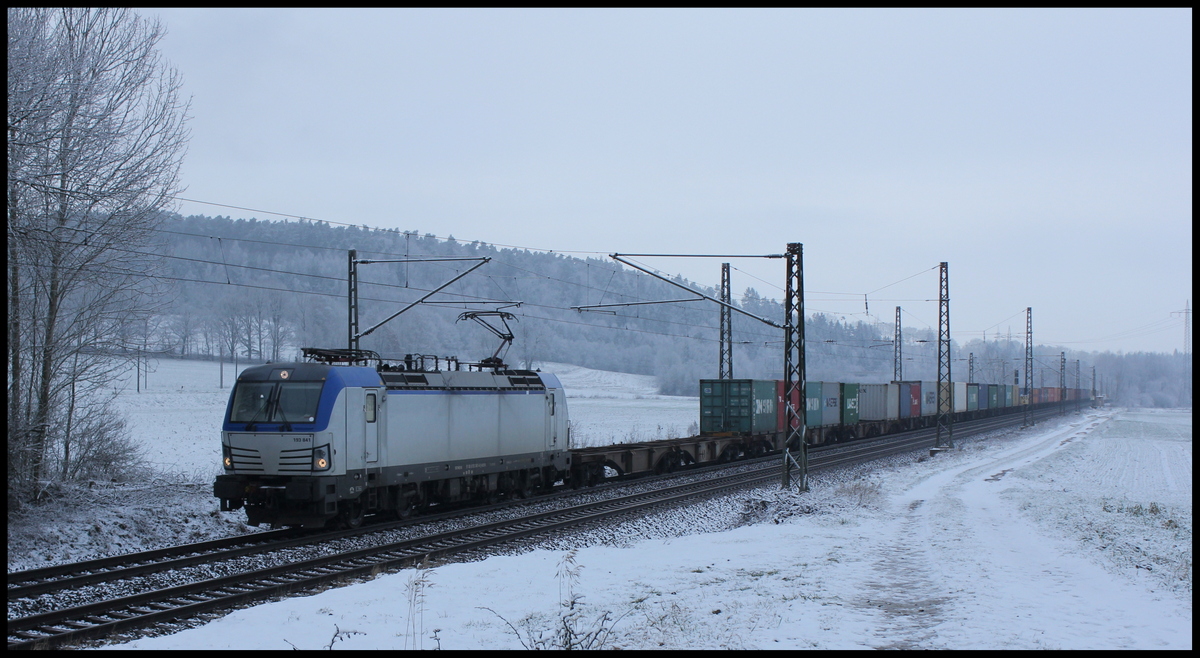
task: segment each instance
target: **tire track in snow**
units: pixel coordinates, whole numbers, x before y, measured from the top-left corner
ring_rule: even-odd
[[[1167,451],[1164,446],[1155,444],[1159,456],[1162,469],[1166,483],[1166,487],[1170,492],[1175,493],[1180,491],[1172,472],[1172,466],[1168,457]]]
[[[896,497],[893,507],[900,518],[885,545],[876,551],[872,574],[863,584],[866,591],[856,604],[878,610],[883,616],[883,626],[875,633],[882,643],[877,648],[902,649],[940,647],[934,628],[947,620],[943,609],[953,592],[935,584],[938,557],[936,552],[928,550],[936,533],[931,526],[930,511],[933,507],[924,503],[941,495],[942,490],[964,473],[990,469],[998,463],[1055,449],[1062,437],[1075,430],[1075,424],[1042,437],[1033,447],[1023,443],[1007,449],[999,455],[979,459],[932,474]]]
[[[941,609],[946,599],[933,593],[937,590],[930,578],[929,567],[932,557],[919,540],[923,501],[918,499],[910,502],[905,516],[900,520],[897,532],[872,565],[873,575],[863,586],[869,591],[859,605],[878,610],[882,615],[884,626],[875,633],[881,643],[876,649],[910,649],[926,646],[935,634],[929,628],[945,620]]]

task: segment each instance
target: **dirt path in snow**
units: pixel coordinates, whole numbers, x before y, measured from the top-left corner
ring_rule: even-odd
[[[1005,476],[1044,459],[1103,424],[1108,416],[1091,413],[1048,432],[1040,432],[992,454],[964,460],[922,480],[890,499],[895,520],[885,525],[869,559],[873,567],[860,583],[857,604],[880,613],[881,624],[875,633],[879,648],[1051,648],[1089,646],[1119,648],[1158,648],[1164,643],[1147,638],[1185,634],[1190,645],[1190,621],[1181,620],[1174,601],[1157,600],[1137,584],[1111,574],[1079,553],[1072,543],[1045,534],[999,494],[1008,486]],[[980,646],[979,637],[994,637],[992,645]]]

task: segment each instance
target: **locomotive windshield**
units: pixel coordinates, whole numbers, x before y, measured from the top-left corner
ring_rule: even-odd
[[[236,386],[231,407],[229,422],[242,423],[311,423],[315,422],[323,382],[239,382]]]

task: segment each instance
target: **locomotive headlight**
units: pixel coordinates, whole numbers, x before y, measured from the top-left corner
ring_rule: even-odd
[[[312,470],[317,471],[324,471],[330,469],[331,463],[329,445],[313,448]]]
[[[222,445],[222,451],[223,455],[222,460],[223,465],[226,470],[231,470],[233,469],[231,453],[229,446],[225,445]]]

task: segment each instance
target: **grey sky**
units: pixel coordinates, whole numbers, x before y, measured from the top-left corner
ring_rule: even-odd
[[[870,295],[870,313],[889,323],[900,304],[914,326],[937,325],[937,303],[893,300],[937,299],[937,262],[949,261],[953,334],[961,342],[994,330],[1024,332],[1023,309],[1032,305],[1037,341],[1086,350],[1167,351],[1182,347],[1183,321],[1170,315],[1192,297],[1192,10],[301,10],[165,9],[138,11],[161,18],[170,32],[160,46],[192,97],[192,137],[183,175],[189,199],[500,244],[568,252],[781,253],[787,242],[804,242],[807,307],[864,318],[862,295],[929,268],[927,273]],[[782,261],[733,261],[735,294],[753,286],[766,297],[782,298]],[[653,266],[716,286],[719,260],[642,259]],[[180,212],[276,217],[186,202]]]

